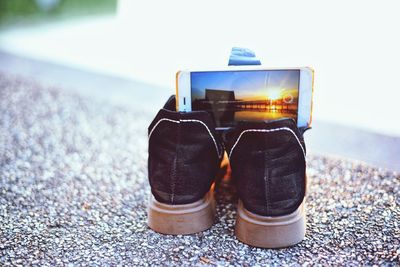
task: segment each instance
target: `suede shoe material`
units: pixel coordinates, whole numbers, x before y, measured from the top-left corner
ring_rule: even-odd
[[[175,97],[172,95],[163,108],[158,113],[148,128],[149,145],[148,170],[149,180],[152,192],[155,198],[160,202],[173,205],[178,204],[185,204],[192,203],[202,198],[209,190],[218,172],[223,152],[223,147],[219,137],[215,130],[215,124],[211,115],[205,111],[183,112],[177,112],[175,109]]]
[[[226,145],[232,171],[232,175],[238,191],[239,197],[242,201],[245,208],[251,212],[264,216],[279,216],[289,214],[295,211],[303,201],[305,195],[306,185],[306,175],[305,146],[303,138],[298,129],[294,120],[290,119],[284,119],[270,122],[245,122],[239,123],[237,127],[226,134]]]

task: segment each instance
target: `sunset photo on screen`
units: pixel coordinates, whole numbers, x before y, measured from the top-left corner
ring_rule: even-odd
[[[297,121],[300,70],[253,70],[251,71],[235,71],[191,72],[191,81],[192,110],[206,110],[213,113],[218,127],[232,127],[239,121],[267,121],[282,118],[292,118]]]

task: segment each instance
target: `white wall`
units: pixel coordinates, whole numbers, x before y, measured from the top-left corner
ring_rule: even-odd
[[[117,18],[109,17],[57,23],[11,30],[0,34],[0,49],[28,56],[74,66],[131,78],[166,86],[174,90],[174,75],[177,69],[209,65],[226,65],[231,46],[241,46],[253,49],[264,64],[272,66],[312,66],[315,70],[315,102],[314,117],[321,120],[338,122],[400,137],[399,101],[400,97],[399,75],[400,47],[399,30],[400,26],[399,5],[396,1],[215,1],[208,0],[198,1],[143,1],[119,0]]]
[[[152,70],[156,71],[158,77],[167,84],[173,84],[173,72],[177,69],[194,64],[226,64],[228,51],[231,46],[244,46],[254,49],[265,65],[277,66],[301,66],[306,65],[315,67],[315,117],[393,134],[400,135],[400,65],[400,5],[395,1],[196,1],[147,1],[139,2],[127,0],[120,0],[119,17],[135,42],[131,45],[140,51],[136,55],[142,63],[146,56],[151,60],[140,70],[148,81],[152,79]],[[154,68],[149,62],[157,63]]]

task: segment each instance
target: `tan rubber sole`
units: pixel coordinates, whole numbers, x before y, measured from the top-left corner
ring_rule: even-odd
[[[152,196],[148,209],[148,226],[155,231],[163,234],[180,235],[191,234],[203,231],[211,227],[214,222],[215,212],[215,203],[213,189],[211,189],[204,198],[193,203],[180,205],[170,205],[159,202]]]
[[[294,212],[288,215],[275,217],[261,216],[253,213],[245,209],[242,202],[240,200],[237,211],[237,216],[235,229],[235,233],[238,239],[244,243],[252,246],[264,248],[280,248],[294,245],[302,241],[305,236],[305,228],[306,224],[304,208],[304,203]]]

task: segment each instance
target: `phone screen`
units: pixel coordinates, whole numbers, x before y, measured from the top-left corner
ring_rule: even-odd
[[[283,118],[293,118],[297,123],[297,117],[299,93],[300,70],[239,70],[235,71],[219,71],[191,72],[191,92],[192,110],[205,110],[213,113],[216,123],[217,128],[234,127],[238,121],[268,121]]]

